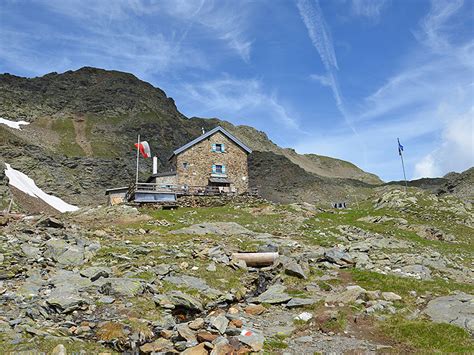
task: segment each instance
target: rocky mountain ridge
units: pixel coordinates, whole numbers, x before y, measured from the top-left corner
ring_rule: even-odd
[[[265,159],[281,161],[282,165],[272,168],[268,163],[265,176],[256,170],[251,185],[267,191],[268,178],[278,182],[281,167],[287,168],[288,184],[294,185],[292,181],[309,182],[308,186],[298,185],[298,191],[280,184],[279,193],[269,193],[268,196],[283,202],[294,202],[298,199],[319,203],[328,203],[334,199],[346,198],[354,193],[363,195],[366,187],[382,183],[379,178],[363,171],[350,163],[322,156],[297,154],[294,150],[277,147],[264,133],[247,126],[235,126],[219,119],[187,118],[179,112],[173,100],[162,91],[128,73],[86,67],[75,71],[69,71],[61,74],[53,73],[37,78],[23,78],[7,74],[0,75],[0,117],[12,120],[23,120],[31,123],[18,130],[0,125],[1,148],[0,161],[11,163],[13,167],[29,175],[47,192],[56,192],[59,197],[68,197],[71,203],[82,205],[106,201],[102,194],[106,188],[128,185],[134,170],[133,144],[139,132],[143,139],[149,141],[154,151],[158,153],[160,171],[168,171],[169,165],[168,158],[173,150],[200,135],[202,128],[208,130],[220,124],[239,137]],[[0,192],[3,206],[9,200],[5,177],[0,173]],[[150,162],[142,160],[141,171],[142,180],[151,172]],[[324,183],[334,178],[332,189],[324,189]],[[302,169],[305,179],[299,175],[291,172]],[[316,193],[310,191],[317,187],[323,190]]]

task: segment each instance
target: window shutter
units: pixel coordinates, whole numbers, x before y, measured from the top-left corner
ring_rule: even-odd
[[[225,174],[226,173],[226,169],[225,165],[222,165],[222,173]]]
[[[216,165],[214,165],[216,164],[212,165],[212,173],[216,173]]]
[[[224,152],[225,152],[225,145],[223,142],[221,145],[221,151]]]
[[[216,150],[216,144],[212,144],[212,151],[215,152]]]

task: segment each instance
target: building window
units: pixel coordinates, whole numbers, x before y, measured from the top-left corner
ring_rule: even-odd
[[[220,153],[225,152],[225,145],[220,143],[215,143],[213,144],[212,145],[212,151],[214,152],[218,152]]]
[[[219,165],[217,164],[212,166],[212,173],[217,174],[226,174],[226,169],[225,165]]]
[[[182,164],[184,169],[187,169],[188,167],[188,162],[183,162]]]

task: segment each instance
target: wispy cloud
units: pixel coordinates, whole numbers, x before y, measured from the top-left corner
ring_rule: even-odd
[[[413,32],[422,46],[421,50],[410,53],[409,64],[402,68],[364,101],[354,113],[355,120],[364,128],[375,123],[387,125],[398,117],[413,120],[413,127],[400,126],[398,130],[393,132],[393,136],[400,136],[404,138],[407,150],[407,155],[412,157],[409,175],[414,178],[440,176],[452,170],[460,171],[474,165],[473,130],[474,115],[472,98],[474,93],[473,79],[474,67],[474,41],[469,38],[463,41],[457,38],[455,43],[451,36],[453,18],[458,15],[463,6],[461,1],[433,1],[430,11],[420,22],[419,28]],[[429,143],[423,143],[428,133],[423,126],[435,128],[430,134]],[[415,145],[424,149],[412,150]]]
[[[178,0],[180,1],[169,0],[162,3],[164,10],[170,15],[194,25],[201,26],[213,32],[216,37],[224,42],[246,62],[250,60],[252,41],[248,39],[246,34],[247,20],[251,3],[247,1],[240,1],[236,2],[232,1],[198,0]]]
[[[326,75],[312,74],[310,75],[310,79],[320,83],[323,86],[331,87],[332,85],[331,79]]]
[[[431,9],[427,16],[425,16],[420,25],[420,30],[416,32],[418,39],[427,46],[436,51],[443,51],[447,50],[451,47],[449,38],[446,32],[446,25],[453,15],[457,13],[464,3],[464,0],[437,0],[431,2]]]
[[[185,112],[192,115],[219,117],[224,119],[228,117],[241,124],[267,124],[271,121],[284,127],[296,130],[298,129],[298,120],[279,100],[276,93],[268,93],[264,88],[262,82],[256,79],[237,79],[228,76],[218,79],[190,84],[186,84],[182,87],[182,91],[180,105],[185,108],[193,108],[191,112]]]
[[[362,16],[374,20],[378,20],[384,7],[387,5],[388,1],[386,0],[352,0],[352,5],[351,9],[354,16]]]
[[[50,15],[49,19],[38,17],[32,20],[16,12],[15,27],[9,27],[6,20],[0,27],[0,58],[8,68],[19,68],[24,72],[37,75],[52,71],[61,71],[91,64],[105,68],[131,71],[145,79],[150,80],[153,74],[175,73],[181,69],[197,68],[206,70],[210,68],[211,63],[226,55],[224,49],[211,58],[203,47],[186,38],[194,26],[199,29],[200,41],[216,42],[223,48],[228,48],[228,55],[237,55],[245,61],[249,62],[252,42],[246,38],[246,16],[251,9],[241,10],[241,3],[188,0],[172,1],[121,0],[110,1],[74,0],[67,1],[57,0],[39,1],[32,2],[45,13]],[[57,25],[58,21],[68,21],[67,31],[58,31]]]
[[[352,121],[351,116],[346,108],[337,77],[338,65],[330,32],[322,13],[318,0],[311,1],[309,0],[297,0],[297,6],[301,17],[306,27],[313,46],[317,49],[322,62],[326,70],[326,75],[322,76],[313,74],[310,78],[317,81],[323,85],[330,87],[338,109],[345,121],[355,135],[358,136],[358,133]],[[358,146],[362,146],[363,153],[365,157],[365,146],[360,140]]]

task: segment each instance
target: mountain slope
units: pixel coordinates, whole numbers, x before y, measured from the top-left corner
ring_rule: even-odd
[[[75,71],[69,71],[62,74],[52,73],[41,77],[28,79],[7,74],[0,75],[0,117],[17,121],[22,119],[31,123],[19,130],[0,125],[1,150],[0,161],[11,163],[14,168],[28,174],[48,193],[55,192],[61,197],[69,197],[68,201],[79,205],[94,204],[106,201],[103,193],[105,188],[127,185],[134,174],[134,154],[133,145],[139,132],[143,139],[150,142],[154,154],[158,155],[160,172],[170,169],[168,158],[173,150],[201,134],[201,129],[209,130],[220,124],[236,135],[257,152],[266,152],[255,159],[250,160],[255,186],[264,186],[264,196],[270,197],[279,195],[278,200],[291,201],[301,198],[315,202],[311,195],[324,196],[327,201],[349,194],[367,184],[377,184],[381,182],[376,176],[364,172],[352,164],[335,159],[313,155],[300,155],[292,150],[278,147],[264,133],[247,126],[235,126],[228,122],[216,119],[188,118],[179,112],[173,100],[162,91],[128,73],[86,67]],[[289,181],[298,181],[298,195],[288,184],[280,186],[278,194],[271,191],[273,185],[266,185],[267,179],[278,181],[282,169],[287,169],[284,173]],[[338,188],[315,194],[313,190],[322,190],[331,182],[329,178],[338,178]],[[140,168],[141,178],[146,178],[151,169],[149,161],[142,160]],[[1,172],[3,201],[7,200],[6,179]],[[267,168],[266,176],[261,174],[258,167],[251,165],[258,160]],[[269,165],[268,161],[279,161],[276,166]]]

